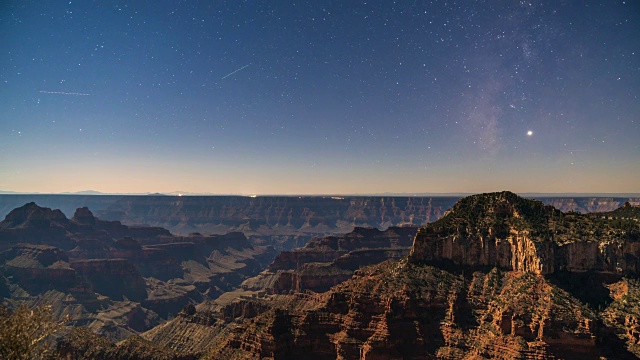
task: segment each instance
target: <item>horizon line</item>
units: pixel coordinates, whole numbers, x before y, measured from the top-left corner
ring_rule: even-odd
[[[102,192],[93,190],[89,190],[73,192],[26,192],[6,190],[0,190],[0,195],[64,195],[87,196],[167,196],[184,197],[207,196],[228,196],[251,197],[343,197],[374,196],[389,196],[426,197],[430,196],[443,197],[462,197],[477,194],[496,192],[495,191],[479,192],[385,192],[341,193],[268,193],[261,194],[257,193],[205,193],[182,191],[160,192],[124,193],[114,192]],[[520,196],[537,197],[585,196],[608,197],[640,197],[640,192],[520,192],[512,191]]]

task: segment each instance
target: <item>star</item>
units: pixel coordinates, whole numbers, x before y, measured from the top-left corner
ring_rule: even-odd
[[[533,135],[533,131],[532,130],[528,130],[527,132],[527,136],[530,137]]]

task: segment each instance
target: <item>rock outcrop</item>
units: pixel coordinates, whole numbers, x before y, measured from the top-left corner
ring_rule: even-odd
[[[633,214],[626,217],[620,215],[623,208],[610,213],[597,213],[585,215],[574,213],[564,213],[538,201],[523,199],[510,192],[503,192],[470,196],[460,201],[441,219],[420,229],[416,236],[409,259],[414,262],[434,263],[447,261],[459,266],[480,267],[498,267],[509,270],[548,274],[560,271],[580,272],[593,271],[625,275],[637,275],[640,268],[640,224],[637,219],[640,208],[629,205],[628,213]]]
[[[81,286],[82,282],[80,277],[78,277],[74,269],[70,267],[69,260],[65,253],[56,247],[45,245],[20,244],[0,253],[0,263],[4,263],[3,275],[10,277],[13,282],[18,282],[24,285],[23,288],[31,293],[45,292],[51,289],[69,289]]]
[[[475,358],[530,359],[559,359],[563,358],[598,359],[614,350],[598,342],[598,325],[596,313],[565,291],[547,281],[543,276],[530,273],[505,272],[495,269],[486,273],[478,272],[462,277],[434,267],[403,261],[393,263],[388,262],[356,271],[351,279],[322,294],[305,293],[283,296],[242,298],[227,304],[200,306],[172,321],[143,335],[161,348],[180,349],[182,354],[209,359],[221,358],[230,359],[262,358],[271,359],[304,358],[329,359],[414,359],[431,358],[452,359]],[[622,347],[615,358],[630,358],[630,354]]]
[[[314,238],[303,248],[281,252],[269,266],[267,270],[255,277],[245,280],[242,285],[243,290],[263,290],[269,293],[285,293],[308,290],[319,292],[326,291],[330,288],[350,278],[355,270],[365,266],[379,263],[391,259],[399,259],[407,255],[418,227],[406,226],[403,227],[390,227],[383,231],[373,228],[355,228],[352,232],[339,236],[331,236]]]
[[[606,341],[613,342],[619,340],[625,344],[629,350],[636,356],[640,358],[640,284],[637,279],[624,279],[618,282],[607,285],[610,291],[610,295],[613,300],[610,305],[606,308],[602,314],[603,321],[607,328],[603,333]]]

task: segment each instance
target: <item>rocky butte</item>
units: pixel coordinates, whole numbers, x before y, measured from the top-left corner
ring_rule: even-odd
[[[446,260],[454,264],[472,267],[496,267],[506,270],[528,272],[545,275],[563,271],[574,272],[590,271],[603,273],[636,276],[640,269],[640,236],[637,230],[637,221],[631,211],[638,209],[627,204],[612,213],[583,215],[575,213],[563,213],[538,201],[523,199],[512,193],[505,192],[471,196],[461,200],[441,219],[418,230],[409,261],[438,263]]]
[[[460,200],[442,219],[419,229],[409,255],[397,261],[389,261],[355,270],[351,278],[323,292],[295,291],[288,294],[247,291],[186,307],[175,319],[118,345],[101,340],[81,329],[76,329],[59,347],[63,355],[115,359],[133,358],[276,359],[634,359],[640,356],[640,290],[637,280],[637,248],[640,232],[640,208],[627,204],[614,211],[585,215],[561,212],[537,201],[523,199],[511,192],[476,195]]]

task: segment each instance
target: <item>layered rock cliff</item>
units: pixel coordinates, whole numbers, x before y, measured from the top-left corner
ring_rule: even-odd
[[[382,262],[391,259],[399,259],[407,255],[418,227],[405,226],[403,227],[390,227],[383,231],[373,228],[355,228],[352,232],[339,236],[330,236],[314,238],[302,248],[289,251],[282,251],[269,266],[267,270],[255,277],[245,280],[241,286],[244,290],[264,290],[269,293],[285,293],[308,290],[322,292],[350,278],[355,270],[361,267]]]
[[[549,274],[559,271],[581,272],[594,271],[626,275],[637,275],[640,268],[640,226],[637,215],[640,208],[627,205],[628,216],[621,215],[625,208],[609,213],[597,213],[585,215],[574,213],[564,213],[538,201],[524,199],[510,192],[504,192],[470,196],[460,201],[441,219],[420,229],[416,236],[409,259],[414,262],[440,263],[444,262],[473,267],[498,267],[510,270]]]
[[[19,195],[0,195],[0,216],[5,216],[13,209],[26,203],[34,201],[42,206],[59,209],[70,217],[78,207],[87,207],[103,219],[118,220],[126,224],[148,224],[162,227],[175,233],[185,235],[193,232],[222,234],[232,231],[243,231],[248,235],[290,236],[347,233],[357,226],[370,226],[382,229],[394,225],[409,224],[420,226],[439,218],[461,197],[416,196],[324,197],[285,197],[267,196],[254,198],[237,196],[126,196],[48,195],[41,194]],[[564,212],[573,211],[584,213],[612,211],[628,201],[633,205],[640,205],[640,197],[539,196],[535,198]]]
[[[254,358],[277,359],[300,358],[329,359],[422,359],[426,358],[451,359],[475,358],[486,359],[600,359],[614,353],[618,359],[634,358],[627,350],[614,344],[598,343],[600,329],[596,313],[565,291],[547,281],[543,276],[530,273],[503,272],[495,269],[487,273],[478,272],[462,277],[434,267],[413,264],[404,260],[396,263],[385,263],[357,271],[351,279],[322,294],[302,293],[285,296],[242,298],[226,304],[211,304],[195,308],[163,326],[142,335],[160,347],[207,359],[239,359]]]
[[[102,219],[116,220],[128,225],[143,224],[165,228],[176,234],[205,233],[223,234],[234,231],[244,232],[248,236],[273,236],[288,237],[282,241],[288,241],[298,236],[305,236],[305,240],[312,236],[345,233],[350,232],[355,226],[385,228],[396,225],[422,225],[437,219],[457,201],[459,197],[385,197],[377,196],[365,197],[353,196],[349,197],[269,196],[255,197],[229,196],[116,196],[36,195],[0,195],[0,217],[26,202],[33,202],[53,208],[60,208],[69,216],[79,207],[88,207]]]

